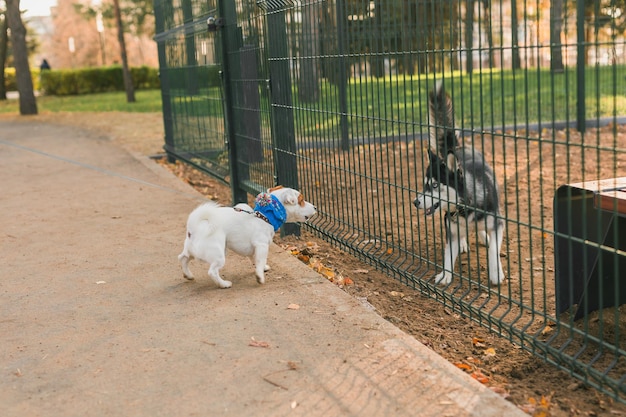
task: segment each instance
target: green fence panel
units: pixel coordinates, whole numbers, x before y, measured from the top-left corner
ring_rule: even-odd
[[[191,162],[228,181],[236,194],[257,192],[282,181],[299,187],[320,212],[305,228],[390,274],[395,278],[620,401],[626,402],[626,320],[621,319],[626,299],[626,220],[626,15],[615,1],[584,2],[509,0],[482,1],[238,0],[216,4],[190,1],[185,12],[184,1],[156,0],[157,34],[161,62],[166,148],[173,156]],[[506,279],[496,286],[489,281],[489,255],[475,222],[467,225],[467,252],[461,253],[449,285],[435,279],[445,265],[446,219],[442,210],[429,216],[412,204],[427,189],[429,132],[441,126],[427,116],[429,93],[442,81],[454,104],[454,131],[461,143],[483,154],[499,185],[502,248],[498,254]],[[488,178],[480,162],[476,181],[463,183],[476,199]],[[225,19],[215,32],[206,31],[207,18]],[[468,193],[460,215],[484,212],[468,203]],[[448,216],[448,223],[457,225],[459,211]],[[440,206],[452,202],[445,196]]]

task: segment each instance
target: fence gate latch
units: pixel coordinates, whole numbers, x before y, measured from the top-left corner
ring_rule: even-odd
[[[224,18],[209,17],[207,20],[207,28],[209,32],[217,32],[218,30],[224,26],[225,22]]]

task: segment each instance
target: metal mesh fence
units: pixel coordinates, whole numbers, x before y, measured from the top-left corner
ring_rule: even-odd
[[[626,3],[615,1],[578,2],[512,0],[472,1],[243,0],[206,2],[156,0],[155,5],[163,89],[166,150],[175,157],[192,162],[229,181],[236,199],[277,183],[300,188],[320,212],[307,228],[529,351],[622,401],[626,401],[625,324],[621,317],[626,290],[620,279],[626,268],[626,214],[624,168],[626,161],[626,72],[624,32]],[[443,270],[447,230],[445,209],[428,216],[411,203],[426,190],[429,169],[428,135],[437,122],[428,118],[428,96],[441,80],[455,107],[454,130],[461,143],[481,153],[499,185],[500,209],[495,218],[503,223],[500,259],[506,279],[497,286],[489,282],[490,257],[478,223],[462,224],[448,213],[448,224],[466,227],[468,251],[460,255],[450,284],[436,283],[435,275]],[[483,179],[462,185],[477,195],[485,192]],[[209,16],[218,20],[216,31],[206,31]],[[468,197],[458,207],[485,214],[467,203]],[[443,196],[441,205],[455,202]],[[458,191],[458,182],[445,184]],[[473,172],[483,172],[482,162]]]

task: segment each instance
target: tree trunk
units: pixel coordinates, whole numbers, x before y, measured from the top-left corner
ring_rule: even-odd
[[[473,43],[474,7],[474,0],[466,0],[465,32],[465,39],[466,61],[466,72],[470,75],[473,71]]]
[[[26,29],[22,21],[19,6],[19,0],[6,0],[8,26],[11,32],[11,39],[16,76],[17,85],[19,93],[20,115],[34,115],[38,113],[37,108],[30,68],[28,60],[28,53],[26,41]]]
[[[6,13],[0,13],[0,100],[7,100],[6,89],[6,85],[5,72],[7,52],[8,40],[8,26],[7,22]]]
[[[124,35],[124,31],[119,4],[119,0],[113,0],[116,24],[118,35],[118,41],[120,46],[122,66],[123,68],[123,77],[127,100],[128,103],[136,102],[132,77],[129,69]]]
[[[552,0],[550,3],[550,37],[551,51],[551,70],[554,72],[563,72],[564,68],[561,39],[563,23],[563,0]]]
[[[494,68],[495,64],[494,55],[493,32],[491,10],[491,0],[482,0],[483,7],[484,13],[483,21],[486,27],[485,28],[487,38],[488,46],[488,64],[489,68]]]
[[[317,1],[306,0],[302,2],[302,41],[301,46],[302,50],[299,65],[300,76],[298,82],[298,95],[300,100],[304,102],[316,102],[319,98],[319,65],[318,61],[320,36],[319,31],[319,6]],[[338,30],[343,30],[347,22],[338,22]]]
[[[521,60],[519,46],[519,38],[518,34],[519,30],[518,15],[517,4],[517,0],[511,0],[511,20],[512,54],[512,69],[521,69]]]

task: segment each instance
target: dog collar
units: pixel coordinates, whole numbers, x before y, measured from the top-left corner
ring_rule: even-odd
[[[254,214],[271,225],[274,229],[276,231],[284,224],[287,218],[287,214],[284,206],[274,195],[267,193],[260,193],[255,200]]]
[[[463,218],[467,217],[467,212],[464,206],[452,212],[447,212],[446,215],[451,221],[455,221],[459,217],[463,217]]]

